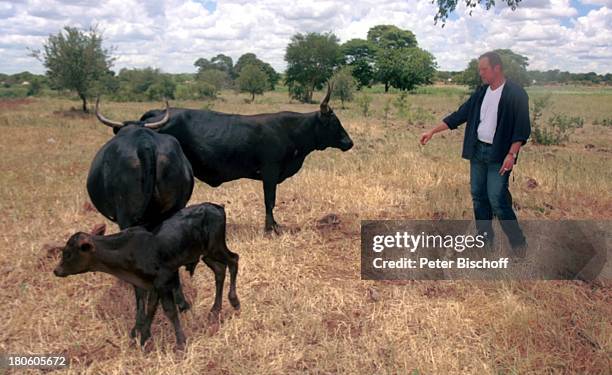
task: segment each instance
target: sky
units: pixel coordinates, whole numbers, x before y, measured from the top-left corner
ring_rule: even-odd
[[[508,48],[529,58],[529,70],[559,69],[577,73],[593,71],[601,74],[612,72],[612,0],[523,0],[514,12],[500,0],[495,8],[488,11],[478,5],[470,15],[464,4],[460,4],[444,26],[434,24],[436,9],[430,0],[340,0],[318,1],[262,0],[147,0],[22,0],[0,1],[0,72],[10,74],[28,70],[34,73],[45,73],[42,63],[30,56],[30,49],[40,49],[49,35],[58,33],[65,25],[86,29],[95,24],[103,33],[104,47],[112,47],[116,60],[112,69],[154,67],[169,73],[189,73],[197,71],[193,64],[199,57],[210,58],[222,52],[236,60],[244,53],[254,53],[279,71],[285,70],[284,52],[287,45],[295,33],[332,32],[343,42],[355,38],[365,39],[369,28],[382,24],[392,24],[415,33],[419,46],[434,54],[439,70],[464,70],[470,60],[489,50],[500,48]]]

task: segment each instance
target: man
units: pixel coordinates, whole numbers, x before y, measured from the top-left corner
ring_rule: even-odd
[[[528,97],[523,88],[505,77],[500,56],[494,52],[488,52],[479,57],[478,66],[480,76],[485,85],[477,89],[467,101],[435,127],[421,135],[420,142],[424,146],[436,133],[455,128],[467,121],[464,138],[462,157],[470,161],[470,185],[477,230],[481,235],[485,235],[489,243],[493,242],[492,219],[494,214],[500,221],[502,228],[507,236],[513,249],[523,256],[526,245],[525,238],[519,225],[512,207],[512,198],[508,188],[509,176],[517,159],[520,148],[526,143],[531,131],[529,117]]]

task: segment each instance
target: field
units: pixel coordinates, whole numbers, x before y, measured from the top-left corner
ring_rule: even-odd
[[[224,296],[223,321],[217,331],[208,326],[206,318],[213,301],[214,277],[205,265],[198,266],[193,280],[182,274],[187,296],[193,303],[192,309],[180,317],[188,340],[185,352],[174,352],[174,330],[160,310],[157,315],[152,338],[144,352],[127,337],[134,320],[132,290],[106,274],[92,273],[60,279],[51,274],[59,255],[48,251],[50,245],[65,242],[70,235],[105,221],[111,233],[118,228],[89,207],[85,183],[90,163],[96,152],[113,134],[93,117],[70,110],[81,106],[78,101],[46,98],[0,101],[0,285],[0,353],[65,353],[72,361],[66,373],[254,374],[328,373],[365,374],[479,374],[570,373],[609,374],[612,366],[612,295],[609,283],[559,282],[415,282],[377,282],[360,280],[360,221],[367,219],[472,219],[468,163],[459,157],[464,130],[439,134],[425,148],[418,144],[418,136],[459,105],[467,90],[459,87],[432,87],[406,97],[410,107],[402,118],[393,104],[398,94],[368,93],[372,100],[366,117],[358,99],[342,109],[340,102],[332,101],[333,108],[356,145],[346,153],[330,149],[309,155],[301,171],[278,187],[275,217],[286,228],[282,236],[263,235],[264,216],[262,183],[249,180],[235,181],[214,189],[198,181],[190,203],[209,201],[224,204],[228,215],[228,247],[241,255],[238,288],[243,310],[235,314]],[[576,88],[531,88],[531,99],[550,93],[552,101],[543,119],[560,112],[583,118],[585,124],[562,146],[525,146],[510,184],[520,219],[612,219],[612,127],[599,125],[612,116],[612,89]],[[284,92],[267,93],[252,104],[245,103],[246,96],[227,91],[216,102],[174,102],[170,105],[246,114],[290,110],[305,112],[317,110],[319,106],[291,103]],[[103,114],[112,119],[133,119],[162,103],[108,103],[103,103]]]

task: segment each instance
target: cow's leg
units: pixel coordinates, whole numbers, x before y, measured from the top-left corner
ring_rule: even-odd
[[[130,333],[130,338],[135,338],[138,332],[142,332],[142,329],[144,320],[145,300],[147,296],[147,291],[138,287],[134,286],[135,297],[136,305],[136,309],[135,324]]]
[[[226,264],[209,257],[203,257],[202,259],[213,271],[215,275],[215,298],[214,303],[209,314],[209,321],[212,323],[218,323],[220,314],[222,307],[222,298],[224,282],[226,270]]]
[[[273,210],[275,206],[276,192],[278,177],[279,173],[278,168],[272,167],[262,168],[262,175],[266,215],[265,224],[265,231],[269,232],[273,230],[277,234],[279,234],[281,229],[274,219],[273,214]]]
[[[172,291],[174,300],[179,309],[180,313],[190,309],[191,306],[184,296],[180,282],[179,272],[178,271],[174,274],[176,279],[173,283],[174,287]]]
[[[151,335],[151,325],[157,309],[159,302],[159,295],[153,290],[148,292],[149,293],[146,311],[146,314],[141,332],[140,345],[141,343],[142,348]]]
[[[229,301],[233,308],[237,310],[240,309],[240,302],[236,292],[236,285],[238,269],[238,262],[239,258],[238,254],[232,252],[227,249],[228,255],[227,260],[227,264],[229,269],[230,275],[230,284],[228,296]]]

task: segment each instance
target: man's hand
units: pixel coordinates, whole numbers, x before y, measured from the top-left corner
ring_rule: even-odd
[[[420,138],[420,144],[423,145],[427,144],[428,142],[433,136],[435,134],[449,129],[446,123],[442,122],[441,121],[438,125],[429,131],[422,134]]]
[[[506,173],[512,170],[514,163],[514,159],[513,155],[509,154],[508,154],[504,160],[501,167],[499,171],[499,174],[503,176]]]
[[[423,133],[420,138],[420,142],[422,146],[423,145],[427,144],[429,140],[433,137],[433,133],[432,131],[428,131],[428,132]]]

